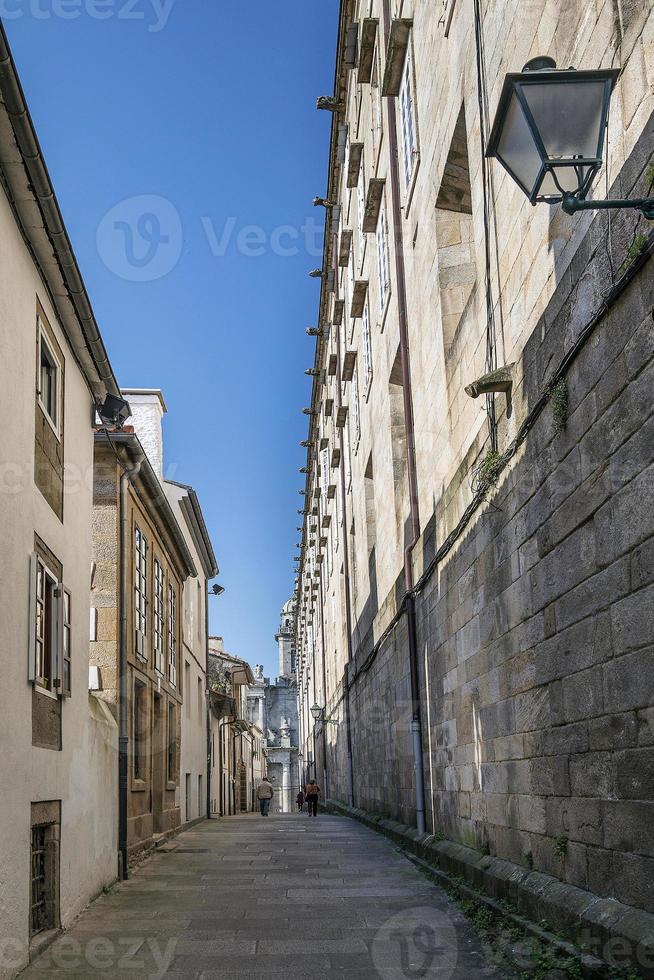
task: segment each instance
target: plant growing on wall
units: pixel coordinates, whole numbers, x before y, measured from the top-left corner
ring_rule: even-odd
[[[553,410],[553,417],[554,429],[557,434],[563,432],[567,426],[569,401],[568,388],[566,379],[561,379],[553,388],[551,394],[551,398]]]

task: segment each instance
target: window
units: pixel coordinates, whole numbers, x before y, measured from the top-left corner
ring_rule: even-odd
[[[319,459],[320,473],[320,489],[323,509],[326,505],[328,488],[329,484],[329,448],[325,448],[320,451]]]
[[[153,597],[154,601],[153,616],[153,633],[154,665],[156,670],[163,674],[164,670],[164,636],[165,614],[164,571],[159,561],[155,558],[154,565],[154,582]]]
[[[171,684],[175,686],[177,682],[177,594],[173,585],[169,583],[168,596],[168,677]]]
[[[133,779],[142,780],[146,778],[147,738],[147,691],[145,685],[139,681],[135,681],[134,688],[133,743]]]
[[[71,646],[71,594],[64,590],[55,573],[51,571],[40,556],[33,554],[30,561],[30,598],[31,602],[29,662],[28,679],[44,690],[69,696],[71,684],[70,666]]]
[[[373,56],[373,66],[371,78],[371,86],[370,90],[373,140],[373,144],[377,150],[381,142],[381,136],[383,121],[381,87],[379,83],[379,54],[376,46]]]
[[[186,712],[186,718],[190,720],[191,714],[191,699],[190,695],[191,683],[191,668],[189,663],[185,661],[184,670],[184,686],[183,695],[185,703]]]
[[[40,824],[31,827],[31,897],[30,920],[30,937],[55,928],[57,923],[56,883],[57,871],[57,850],[55,824]]]
[[[63,594],[62,645],[63,685],[62,692],[65,697],[71,697],[72,678],[71,673],[72,666],[71,661],[71,593],[64,589]]]
[[[358,371],[356,367],[355,368],[352,379],[351,395],[354,444],[358,443],[361,434],[360,421],[359,391],[358,388]]]
[[[175,721],[175,708],[173,704],[168,704],[168,742],[167,765],[167,778],[169,782],[176,782],[176,776],[177,735]]]
[[[59,435],[59,397],[61,368],[58,360],[50,344],[42,327],[39,330],[39,367],[38,390],[39,403],[49,423],[57,435]]]
[[[357,186],[357,200],[358,222],[359,232],[362,237],[363,234],[363,224],[365,213],[365,194],[364,161],[362,156],[358,183]]]
[[[134,608],[135,630],[135,647],[137,655],[147,660],[146,644],[147,634],[147,541],[139,527],[135,525],[134,574]]]
[[[380,296],[380,312],[383,314],[385,307],[389,289],[388,247],[387,228],[384,200],[383,200],[378,221],[376,237],[377,239],[377,252]]]
[[[202,682],[202,678],[198,676],[197,683],[197,693],[198,715],[199,718],[202,718],[204,706],[204,695]]]
[[[367,395],[372,377],[372,361],[371,338],[368,304],[366,303],[363,310],[362,327],[362,347],[364,378],[363,376],[364,395]]]
[[[407,52],[400,90],[400,107],[402,134],[402,167],[405,189],[409,189],[413,175],[415,162],[417,154],[417,137],[413,91],[413,80],[412,75],[413,71],[410,47]]]

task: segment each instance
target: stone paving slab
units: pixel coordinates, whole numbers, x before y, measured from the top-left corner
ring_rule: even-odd
[[[44,978],[126,980],[246,980],[409,980],[420,976],[421,980],[499,980],[501,974],[485,961],[477,935],[444,892],[425,878],[392,844],[361,825],[338,816],[323,815],[310,822],[304,813],[266,818],[252,816],[205,821],[183,834],[164,852],[158,852],[134,871],[133,877],[99,900],[21,976],[25,980]]]

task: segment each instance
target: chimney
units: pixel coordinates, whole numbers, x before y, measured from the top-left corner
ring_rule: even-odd
[[[167,410],[162,392],[157,389],[123,389],[122,394],[129,402],[132,412],[130,421],[140,442],[144,449],[153,468],[159,479],[163,480],[163,442],[162,423],[163,417]]]

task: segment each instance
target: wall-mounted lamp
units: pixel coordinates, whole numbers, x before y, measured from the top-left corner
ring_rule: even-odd
[[[312,716],[315,722],[321,720],[325,723],[336,725],[338,725],[338,722],[325,715],[325,708],[316,703],[314,703],[310,710]]]
[[[538,57],[529,61],[520,72],[506,75],[486,153],[487,157],[496,157],[532,203],[560,203],[568,215],[583,210],[634,208],[650,219],[654,219],[654,198],[585,201],[594,179],[602,165],[604,144],[611,94],[619,73],[619,69],[576,70],[572,68],[559,70],[551,57]]]
[[[302,409],[302,413],[308,416],[312,416],[316,415],[316,411],[310,407],[306,407]]]
[[[132,415],[130,404],[124,398],[109,394],[106,398],[104,404],[98,410],[98,415],[102,422],[115,428],[121,430],[128,418]]]
[[[309,327],[305,329],[308,336],[314,336],[319,337],[323,335],[323,331],[321,327]]]
[[[313,269],[315,270],[311,270],[308,274],[310,278],[322,278],[323,274],[323,270],[321,269]]]
[[[318,377],[320,374],[320,370],[312,368],[305,370],[305,375],[312,377]]]
[[[222,595],[225,591],[224,587],[218,584],[214,584],[209,591],[208,595],[212,595],[217,597]]]
[[[314,207],[322,206],[329,209],[339,207],[336,203],[332,202],[325,198],[321,197],[314,197],[313,202],[312,201]]]

